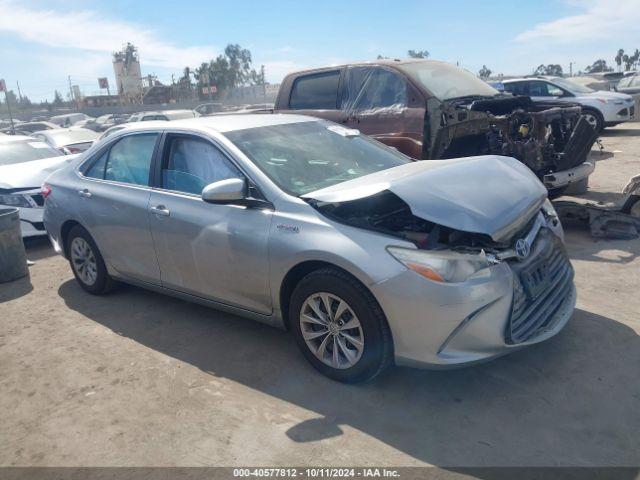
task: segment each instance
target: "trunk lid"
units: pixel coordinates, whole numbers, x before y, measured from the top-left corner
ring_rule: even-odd
[[[513,158],[498,156],[479,156],[456,159],[421,161],[414,162],[378,172],[305,194],[302,198],[326,204],[347,202],[367,197],[388,190],[407,203],[415,216],[453,229],[489,235],[494,241],[504,241],[523,227],[538,211],[547,196],[547,190],[527,167]]]

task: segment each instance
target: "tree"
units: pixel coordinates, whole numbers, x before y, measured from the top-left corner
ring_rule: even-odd
[[[586,67],[585,70],[586,73],[595,73],[610,72],[614,70],[612,67],[607,66],[606,60],[602,59],[598,59],[591,65]]]
[[[216,86],[217,91],[216,96],[223,90],[244,86],[255,85],[262,85],[265,81],[263,71],[257,71],[252,68],[252,59],[250,51],[237,44],[229,44],[225,49],[224,53],[213,59],[208,62],[204,62],[197,68],[191,72],[198,83],[198,88],[200,96],[207,97],[202,92],[202,87]],[[185,68],[185,76],[187,69]]]
[[[563,71],[562,66],[558,64],[551,64],[545,65],[541,64],[535,69],[534,74],[535,75],[563,76]]]
[[[622,70],[621,69],[622,61],[624,55],[624,51],[623,49],[619,49],[615,57],[615,61],[618,67],[618,71]]]
[[[390,57],[384,56],[380,54],[377,57],[378,60],[387,59],[391,58]]]
[[[486,65],[483,65],[483,66],[478,73],[479,77],[485,79],[485,78],[489,78],[491,76],[492,72]]]
[[[429,58],[430,54],[428,51],[424,50],[414,51],[416,50],[408,50],[408,56],[411,58],[422,58],[424,59]]]
[[[64,103],[63,97],[62,96],[58,90],[55,90],[54,96],[53,105],[58,107],[63,105]]]

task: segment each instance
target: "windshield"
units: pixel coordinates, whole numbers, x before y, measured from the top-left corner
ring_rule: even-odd
[[[497,96],[500,92],[481,80],[469,71],[444,62],[440,62],[426,61],[413,63],[399,64],[398,68],[405,72],[411,78],[422,85],[438,99],[443,100],[469,96]]]
[[[570,80],[563,78],[557,77],[552,79],[553,83],[565,89],[574,94],[591,93],[595,91],[595,90],[579,84]]]
[[[15,141],[4,143],[0,143],[0,166],[16,164],[40,159],[60,156],[62,154],[45,143],[34,139],[30,141]]]
[[[409,159],[403,155],[370,139],[345,128],[328,122],[307,122],[260,127],[230,132],[225,134],[239,149],[283,190],[294,195],[301,195],[382,170],[408,163]]]

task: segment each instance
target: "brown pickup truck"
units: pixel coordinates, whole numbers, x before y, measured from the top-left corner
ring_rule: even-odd
[[[444,62],[412,59],[404,61],[390,60],[330,67],[291,73],[283,80],[275,104],[275,113],[306,114],[330,120],[361,131],[415,159],[442,159],[476,155],[493,154],[515,157],[530,167],[549,189],[557,193],[570,184],[582,182],[584,186],[595,165],[585,161],[597,137],[595,130],[582,118],[580,106],[566,103],[533,103],[529,97],[502,94],[468,71]]]

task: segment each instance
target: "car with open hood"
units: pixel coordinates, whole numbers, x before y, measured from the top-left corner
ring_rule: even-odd
[[[311,115],[333,121],[358,130],[416,159],[444,159],[487,154],[512,156],[528,166],[555,196],[571,183],[585,182],[594,169],[594,163],[585,160],[597,137],[596,131],[581,116],[581,107],[577,104],[548,101],[534,103],[530,97],[503,94],[468,71],[446,62],[416,59],[404,60],[388,60],[328,67],[291,73],[282,81],[275,104],[275,112]]]
[[[573,270],[564,247],[562,227],[542,184],[528,168],[516,159],[495,155],[454,159],[444,162],[418,162],[356,131],[331,122],[300,115],[243,114],[164,122],[140,122],[106,137],[80,160],[46,179],[45,225],[56,251],[65,255],[80,286],[93,295],[105,293],[119,280],[235,313],[291,331],[303,355],[322,373],[346,383],[371,379],[391,364],[439,367],[452,367],[486,360],[553,337],[568,322],[575,305]]]
[[[41,186],[45,178],[57,169],[67,164],[75,156],[66,156],[43,142],[27,136],[16,135],[8,136],[0,135],[0,206],[15,207],[19,209],[22,237],[28,237],[46,235],[43,222],[43,208],[44,200],[41,190]]]

